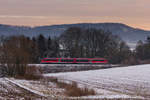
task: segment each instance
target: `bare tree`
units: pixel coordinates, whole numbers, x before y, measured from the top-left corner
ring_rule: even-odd
[[[1,57],[0,63],[2,64],[2,68],[5,73],[6,74],[10,76],[13,76],[18,75],[22,76],[24,75],[26,70],[27,64],[31,61],[30,52],[32,41],[31,41],[27,38],[23,36],[18,36],[20,37],[11,37],[7,38],[7,39],[1,46],[1,52],[0,59]]]

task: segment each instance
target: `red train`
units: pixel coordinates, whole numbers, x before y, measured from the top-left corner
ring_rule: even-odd
[[[41,60],[41,63],[44,64],[108,64],[108,60],[107,60],[104,58],[45,58]]]

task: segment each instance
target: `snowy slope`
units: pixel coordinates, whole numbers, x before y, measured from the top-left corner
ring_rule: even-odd
[[[147,97],[150,97],[150,65],[136,65],[138,66],[123,67],[119,68],[115,68],[100,70],[89,71],[73,72],[64,73],[50,74],[45,74],[45,76],[52,76],[57,77],[60,79],[74,81],[79,82],[77,83],[87,85],[90,87],[99,89],[103,89],[111,91],[116,91],[122,93],[135,95],[139,95]]]

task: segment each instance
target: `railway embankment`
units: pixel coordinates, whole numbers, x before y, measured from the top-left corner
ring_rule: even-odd
[[[95,70],[100,69],[104,69],[116,67],[120,67],[122,65],[118,65],[106,64],[34,64],[34,66],[40,67],[40,69],[41,69],[43,73],[51,73],[66,72],[80,71]],[[33,64],[31,65],[33,66]]]

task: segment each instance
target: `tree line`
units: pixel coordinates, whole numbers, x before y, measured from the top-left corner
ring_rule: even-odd
[[[42,34],[36,37],[28,38],[30,37],[20,36],[15,36],[5,37],[1,36],[0,41],[0,63],[5,63],[10,64],[15,63],[16,65],[20,63],[26,64],[31,63],[40,63],[41,58],[49,57],[54,58],[58,57],[85,58],[96,58],[103,57],[109,60],[110,63],[117,64],[124,64],[128,63],[133,64],[137,64],[139,60],[141,60],[150,59],[150,39],[149,37],[145,43],[139,41],[136,48],[134,51],[131,51],[127,44],[119,37],[111,34],[113,33],[99,29],[97,29],[91,28],[87,29],[76,27],[70,27],[60,36],[56,38],[46,37],[45,38]]]
[[[107,58],[110,62],[111,63],[120,63],[125,59],[127,59],[131,52],[129,48],[124,41],[123,41],[117,36],[110,34],[112,33],[108,31],[104,31],[100,29],[95,29],[91,28],[89,29],[85,29],[77,27],[72,27],[70,28],[64,32],[59,39],[60,42],[59,42],[63,47],[67,51],[65,55],[67,57],[75,57],[88,58],[103,57]]]
[[[31,67],[27,67],[30,66],[27,64],[33,64],[40,63],[41,58],[49,56],[50,57],[56,57],[58,53],[59,48],[59,44],[58,44],[56,39],[51,39],[50,37],[46,38],[42,35],[37,36],[39,37],[28,38],[30,37],[20,36],[15,36],[5,37],[1,36],[0,39],[0,71],[1,71],[0,75],[6,75],[16,77],[25,77],[29,79],[31,78],[38,79],[40,74],[39,70],[35,66]]]
[[[146,42],[142,42],[141,40],[138,42],[135,50],[136,56],[138,58],[142,61],[147,61],[148,59],[148,62],[145,63],[148,63],[149,62],[150,58],[150,37],[146,37],[148,38],[144,41]]]

